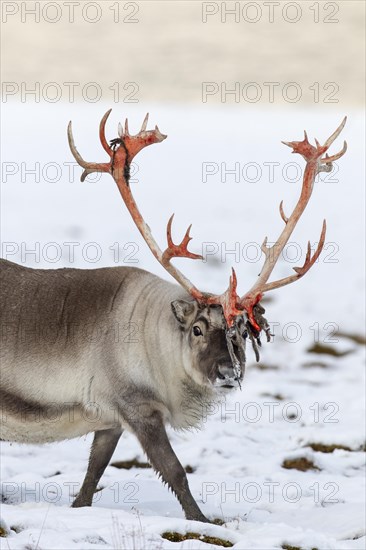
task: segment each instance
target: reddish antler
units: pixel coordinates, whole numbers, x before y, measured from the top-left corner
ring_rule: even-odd
[[[73,139],[71,121],[68,127],[68,136],[70,148],[75,159],[84,169],[81,179],[83,181],[87,175],[93,172],[107,172],[111,174],[116,182],[122,197],[137,227],[153,254],[159,262],[177,281],[181,286],[197,300],[204,296],[183,274],[170,263],[172,257],[184,257],[198,259],[203,257],[188,251],[187,247],[191,238],[188,229],[182,243],[178,246],[173,243],[171,236],[172,216],[168,222],[167,231],[168,248],[163,252],[155,241],[149,228],[140,213],[129,186],[129,167],[134,156],[146,146],[163,141],[168,136],[161,134],[157,126],[154,131],[146,131],[148,119],[147,113],[141,129],[137,135],[131,136],[129,132],[127,118],[124,129],[119,124],[119,138],[111,141],[112,146],[109,146],[105,137],[105,125],[111,111],[110,109],[101,120],[99,135],[103,147],[110,157],[110,163],[89,163],[84,161],[77,150]]]
[[[154,239],[150,229],[142,217],[129,187],[129,171],[131,162],[135,155],[146,146],[163,141],[167,136],[160,133],[159,129],[147,131],[148,114],[146,116],[140,132],[134,136],[130,136],[127,118],[123,129],[119,124],[119,138],[112,140],[110,146],[105,137],[105,125],[111,111],[110,109],[101,120],[99,133],[102,146],[110,157],[109,163],[89,163],[84,161],[76,149],[72,134],[71,121],[68,127],[68,136],[70,148],[75,159],[85,169],[81,177],[82,182],[88,174],[95,172],[109,172],[116,182],[122,197],[136,225],[153,254],[159,262],[191,296],[202,305],[219,304],[222,308],[228,327],[232,326],[236,317],[246,311],[253,326],[260,332],[260,328],[254,318],[253,309],[265,292],[293,282],[303,276],[311,267],[319,256],[324,244],[326,226],[324,221],[318,248],[312,257],[309,243],[304,266],[294,268],[296,274],[271,283],[267,282],[282,251],[292,233],[310,198],[315,178],[320,171],[331,171],[333,161],[341,157],[346,152],[346,142],[341,152],[330,157],[321,158],[342,130],[346,121],[346,117],[339,127],[322,147],[316,140],[316,148],[309,144],[306,133],[303,142],[290,142],[285,144],[293,148],[293,152],[300,153],[307,161],[300,198],[290,218],[285,217],[282,201],[280,205],[280,214],[286,225],[275,245],[267,247],[267,237],[261,247],[267,258],[256,284],[241,299],[237,294],[237,278],[233,269],[228,289],[222,295],[214,295],[200,292],[170,261],[173,257],[182,257],[201,260],[202,256],[187,251],[190,238],[190,225],[180,245],[174,244],[171,234],[173,215],[169,220],[167,226],[167,248],[163,253]]]
[[[285,245],[288,241],[297,223],[308,203],[312,193],[316,175],[322,171],[328,172],[332,170],[332,162],[340,158],[347,151],[347,145],[345,141],[341,151],[335,155],[322,157],[342,130],[346,122],[346,116],[339,127],[328,139],[322,147],[316,139],[316,148],[309,143],[306,132],[302,142],[282,142],[293,149],[293,153],[299,153],[305,158],[306,162],[301,193],[300,197],[290,217],[285,217],[282,200],[280,204],[280,215],[285,223],[285,227],[277,241],[272,247],[267,247],[267,236],[262,245],[262,250],[266,257],[264,265],[257,281],[245,295],[240,298],[238,307],[246,310],[253,325],[258,329],[252,313],[253,307],[261,298],[265,292],[284,286],[297,280],[307,273],[321,253],[325,241],[326,223],[324,219],[321,235],[318,246],[313,256],[311,256],[311,249],[309,241],[304,266],[293,268],[297,274],[269,283],[267,282]]]

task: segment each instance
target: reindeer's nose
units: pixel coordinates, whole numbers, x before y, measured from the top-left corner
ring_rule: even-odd
[[[234,372],[234,368],[232,366],[220,365],[219,364],[218,371],[218,378],[224,380],[228,380],[232,381],[237,379]]]

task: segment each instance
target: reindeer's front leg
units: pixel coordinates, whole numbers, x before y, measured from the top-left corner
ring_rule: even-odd
[[[210,522],[202,513],[195,501],[190,491],[185,471],[174,452],[170,444],[160,413],[156,411],[148,418],[134,423],[133,428],[149,460],[153,467],[163,480],[176,495],[183,509],[187,519],[210,523]]]

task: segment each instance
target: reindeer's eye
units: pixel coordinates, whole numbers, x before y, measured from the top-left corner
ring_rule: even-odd
[[[246,339],[248,336],[248,331],[245,329],[242,334],[243,339]]]
[[[195,336],[199,336],[202,335],[202,332],[199,326],[197,326],[197,325],[193,327],[193,333]]]

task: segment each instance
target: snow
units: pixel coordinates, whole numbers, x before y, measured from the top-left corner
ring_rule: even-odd
[[[182,464],[195,470],[188,477],[193,494],[206,516],[225,520],[224,526],[202,524],[185,520],[178,502],[150,469],[123,470],[108,465],[91,509],[70,509],[70,501],[84,478],[92,436],[43,446],[1,443],[2,518],[0,526],[9,536],[0,539],[0,549],[102,549],[117,548],[170,549],[217,548],[194,539],[175,544],[160,537],[164,531],[193,531],[230,540],[237,549],[279,549],[285,543],[305,549],[354,550],[365,548],[364,455],[361,449],[365,441],[364,348],[346,335],[364,334],[364,205],[362,115],[352,110],[343,134],[349,145],[348,153],[337,164],[338,172],[323,176],[293,237],[287,260],[282,259],[274,276],[283,277],[304,258],[306,241],[317,242],[324,217],[328,225],[325,252],[311,271],[302,281],[274,293],[264,307],[275,334],[274,342],[263,344],[259,369],[251,352],[242,391],[231,394],[225,402],[206,412],[202,430],[179,433],[168,430],[173,446]],[[219,250],[205,262],[177,261],[189,278],[204,290],[221,292],[227,287],[231,265],[236,268],[240,289],[244,292],[260,270],[261,260],[252,261],[265,235],[274,240],[283,226],[277,208],[283,198],[285,213],[295,205],[300,183],[288,182],[282,173],[289,161],[303,167],[303,160],[294,156],[279,140],[300,140],[305,127],[311,140],[325,141],[346,114],[335,110],[270,111],[239,108],[187,107],[155,105],[115,106],[107,126],[107,135],[114,138],[119,118],[128,114],[131,132],[138,129],[148,108],[151,112],[150,127],[157,123],[168,139],[143,151],[136,159],[138,170],[131,188],[156,238],[164,246],[166,222],[175,211],[173,231],[176,241],[193,222],[191,250],[201,252],[200,243],[211,243],[209,250]],[[106,175],[93,182],[79,183],[79,167],[72,178],[65,162],[73,162],[66,140],[66,124],[72,118],[75,143],[85,160],[104,161],[105,155],[98,142],[97,127],[107,105],[7,105],[3,115],[3,133],[2,234],[2,256],[26,265],[52,268],[68,266],[90,268],[115,265],[136,265],[168,278],[150,254],[123,206],[112,178]],[[134,436],[123,434],[111,462],[145,457]],[[303,471],[282,468],[283,460],[303,457],[313,462],[318,469]],[[309,443],[335,444],[352,449],[325,453],[312,450]],[[346,354],[338,356],[308,352],[316,342]],[[228,174],[222,182],[221,162],[231,169],[240,163],[240,182]],[[242,169],[257,170],[259,165],[262,174],[258,181],[244,181]],[[203,162],[220,171],[202,181]],[[270,182],[269,163],[281,163],[274,167],[274,181]],[[39,182],[25,170],[33,168],[40,173]],[[339,150],[343,141],[339,138],[331,151]],[[227,252],[236,248],[241,258]],[[301,251],[301,259],[290,260]],[[121,256],[116,259],[117,242]]]

